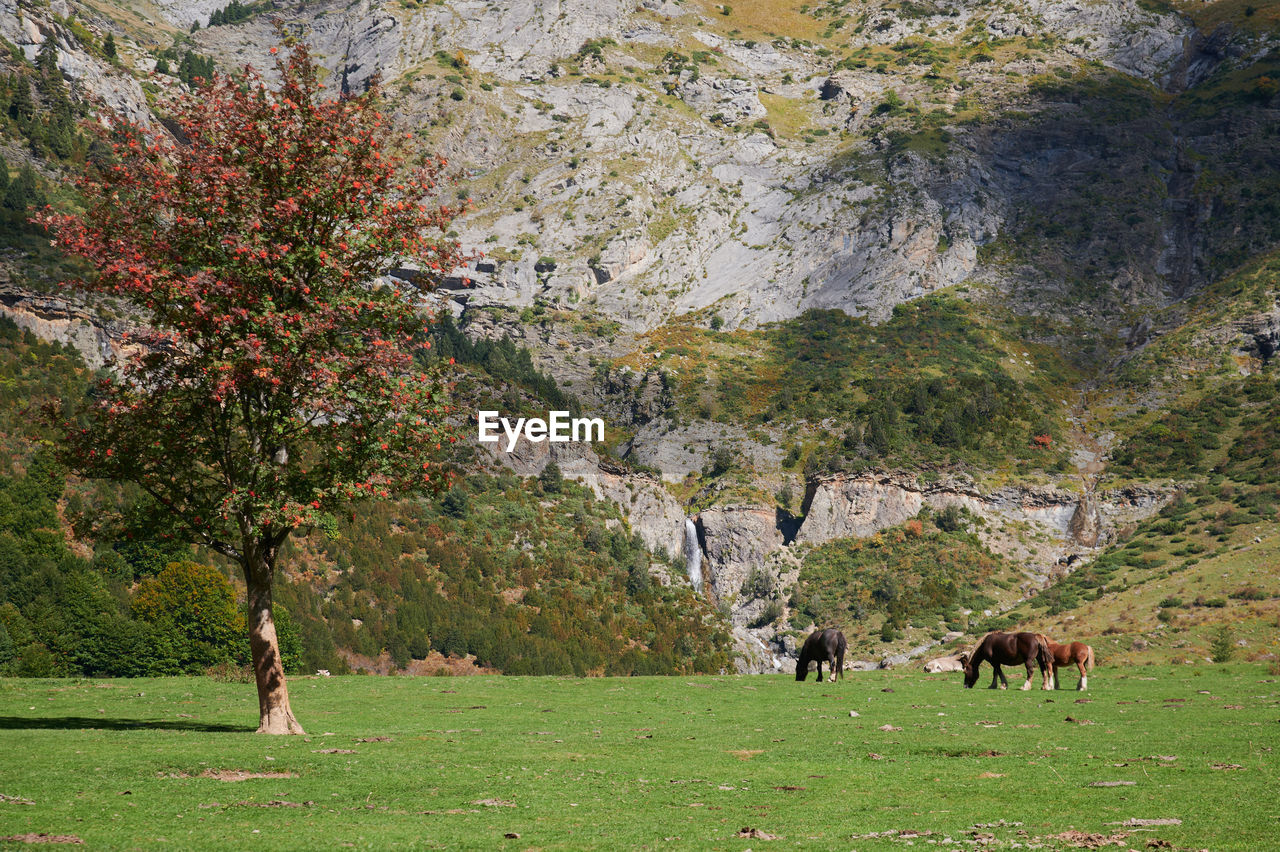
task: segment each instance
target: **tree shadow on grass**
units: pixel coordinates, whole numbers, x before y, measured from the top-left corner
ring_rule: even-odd
[[[212,733],[251,733],[257,728],[246,725],[212,724],[180,719],[176,720],[152,719],[118,719],[98,717],[69,716],[61,717],[30,717],[0,716],[0,730],[31,730],[35,729],[58,730],[75,730],[88,729],[129,731],[154,730],[185,731]]]

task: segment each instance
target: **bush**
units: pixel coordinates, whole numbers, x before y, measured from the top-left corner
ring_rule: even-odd
[[[752,600],[770,597],[774,591],[774,581],[769,572],[760,566],[755,566],[744,581],[740,591],[743,597]]]
[[[550,461],[543,469],[538,478],[541,486],[544,492],[550,494],[558,494],[561,490],[563,482],[562,471],[554,461]]]
[[[219,663],[246,660],[248,656],[245,644],[246,628],[243,614],[236,603],[234,590],[229,581],[214,567],[190,562],[171,562],[156,576],[143,581],[133,595],[131,607],[134,617],[157,628],[173,638],[176,661],[184,672],[200,673]]]
[[[947,506],[935,516],[934,521],[935,525],[941,530],[945,532],[955,532],[961,530],[964,525],[964,516],[962,510],[957,506],[953,504]]]
[[[781,601],[774,599],[768,602],[765,607],[759,615],[749,623],[748,627],[755,628],[764,627],[777,621],[782,616],[783,608]]]
[[[1211,659],[1216,663],[1227,663],[1234,657],[1235,649],[1234,636],[1229,627],[1224,625],[1215,632],[1210,645]]]

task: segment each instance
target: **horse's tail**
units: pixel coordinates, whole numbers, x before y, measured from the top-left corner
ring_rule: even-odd
[[[1091,671],[1094,666],[1095,662],[1094,652],[1092,646],[1086,644],[1086,657],[1084,663],[1087,671]]]
[[[1047,636],[1039,633],[1035,634],[1037,642],[1037,659],[1041,669],[1053,670],[1054,662],[1054,658],[1049,646],[1049,640]]]

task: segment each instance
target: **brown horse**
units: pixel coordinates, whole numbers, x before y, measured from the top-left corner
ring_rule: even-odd
[[[1042,635],[1028,632],[1011,633],[993,632],[984,637],[972,654],[962,654],[960,659],[963,667],[965,688],[972,688],[979,677],[980,664],[984,661],[990,662],[994,671],[992,683],[989,688],[996,689],[999,681],[999,688],[1007,688],[1008,681],[1001,669],[1001,665],[1025,664],[1028,679],[1020,689],[1027,690],[1032,688],[1033,662],[1038,665],[1042,676],[1042,689],[1053,689],[1052,660],[1047,641]]]
[[[798,660],[796,670],[796,681],[802,681],[806,679],[810,662],[817,662],[817,682],[822,683],[822,667],[825,661],[830,663],[830,673],[829,682],[835,682],[838,676],[842,677],[843,667],[843,659],[847,646],[846,639],[841,631],[831,628],[812,632],[804,642]]]
[[[1080,673],[1080,678],[1077,689],[1082,691],[1087,689],[1087,674],[1094,665],[1094,655],[1092,647],[1082,642],[1072,642],[1064,644],[1058,644],[1040,634],[1045,640],[1053,658],[1052,672],[1055,688],[1062,688],[1058,672],[1060,666],[1076,665]]]

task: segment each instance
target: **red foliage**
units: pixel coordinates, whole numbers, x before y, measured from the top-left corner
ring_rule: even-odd
[[[1033,437],[1032,446],[1035,448],[1049,448],[1052,444],[1052,436],[1048,434],[1042,434]]]
[[[413,359],[425,336],[419,295],[460,262],[457,244],[444,235],[458,210],[432,201],[445,162],[437,157],[413,165],[398,150],[390,123],[377,109],[376,91],[354,99],[325,99],[306,46],[296,46],[275,60],[280,82],[271,87],[250,67],[239,78],[217,76],[205,88],[172,104],[176,137],[123,123],[114,128],[116,161],[80,184],[88,203],[84,215],[45,213],[38,217],[65,250],[90,262],[97,276],[73,285],[87,292],[118,297],[138,309],[150,328],[136,338],[144,352],[103,383],[80,425],[68,430],[64,454],[73,467],[87,475],[140,483],[199,540],[239,559],[248,547],[277,544],[295,528],[326,522],[344,502],[443,484],[437,449],[448,441],[446,386],[440,374],[422,369]],[[370,285],[388,266],[412,260],[430,274],[405,292]]]

